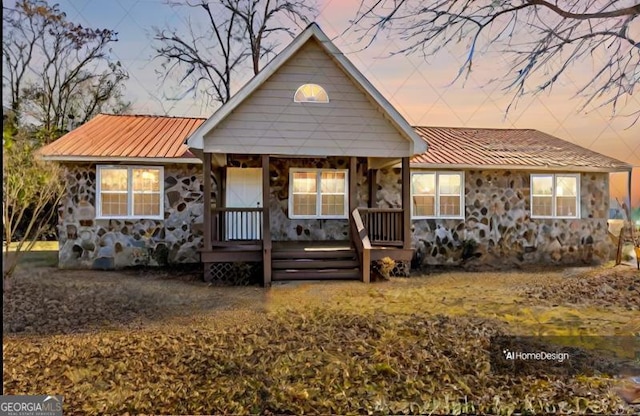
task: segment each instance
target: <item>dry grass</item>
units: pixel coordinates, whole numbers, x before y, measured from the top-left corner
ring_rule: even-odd
[[[36,241],[33,246],[29,251],[33,252],[44,251],[58,251],[59,245],[58,241]],[[9,251],[15,251],[18,244],[17,242],[12,242],[9,246]],[[3,249],[4,251],[4,246]]]
[[[325,283],[297,283],[280,286],[270,298],[269,310],[288,308],[303,310],[311,305],[319,307],[346,310],[357,313],[376,311],[397,314],[421,313],[480,317],[497,320],[507,325],[510,333],[525,335],[564,335],[568,334],[601,335],[628,335],[640,332],[640,318],[638,313],[640,297],[633,299],[635,308],[630,308],[628,303],[635,293],[628,290],[628,285],[622,284],[613,288],[607,302],[591,302],[587,293],[583,291],[585,302],[563,302],[562,298],[575,299],[575,295],[568,293],[588,281],[594,283],[590,289],[597,294],[601,284],[609,287],[611,275],[622,282],[640,278],[636,271],[628,267],[615,269],[608,265],[596,268],[576,268],[560,269],[546,268],[512,272],[473,272],[451,271],[409,278],[393,278],[389,281],[366,286],[356,283],[329,282]],[[552,300],[541,299],[534,290],[555,294]],[[617,303],[614,294],[624,294],[623,300]]]
[[[616,381],[603,376],[558,377],[508,377],[494,375],[487,366],[487,347],[491,334],[578,334],[627,335],[640,333],[639,313],[617,299],[626,299],[626,285],[611,285],[612,279],[626,282],[637,277],[635,270],[606,267],[589,269],[541,269],[504,273],[471,273],[452,271],[366,285],[356,282],[322,282],[275,284],[269,291],[258,287],[212,287],[198,280],[198,271],[172,270],[111,272],[65,271],[54,269],[19,270],[3,311],[4,339],[5,393],[16,394],[47,392],[67,395],[68,411],[92,414],[153,413],[334,413],[471,412],[509,414],[516,412],[634,413],[611,390]],[[562,302],[562,290],[570,290],[586,280],[596,295],[605,283],[610,289],[605,300],[586,291],[578,301]]]
[[[223,322],[233,323],[264,319],[265,312],[276,313],[283,310],[298,313],[314,308],[354,313],[373,313],[408,314],[417,313],[480,317],[502,322],[513,334],[559,335],[571,334],[626,335],[640,332],[640,294],[640,275],[630,268],[605,266],[598,268],[570,269],[542,269],[514,272],[488,272],[474,273],[454,271],[409,278],[393,278],[388,281],[367,285],[356,282],[302,282],[275,284],[269,291],[258,287],[213,287],[199,280],[199,270],[191,268],[168,270],[134,270],[115,272],[76,271],[45,268],[19,270],[3,306],[3,327],[8,333],[59,334],[115,329],[140,328],[151,325]]]

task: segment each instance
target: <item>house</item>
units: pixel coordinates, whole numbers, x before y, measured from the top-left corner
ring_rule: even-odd
[[[100,115],[39,151],[43,158],[65,164],[67,192],[60,207],[60,267],[104,268],[202,261],[206,280],[221,279],[233,273],[239,264],[253,265],[267,286],[273,280],[335,278],[369,280],[371,262],[388,256],[397,261],[397,274],[407,274],[411,266],[446,264],[504,265],[543,262],[569,263],[608,260],[612,248],[607,233],[609,172],[631,170],[628,165],[535,130],[466,129],[411,126],[329,40],[316,24],[311,25],[209,119],[121,115]]]

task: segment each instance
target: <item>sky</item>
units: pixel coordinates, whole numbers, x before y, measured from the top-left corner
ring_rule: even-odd
[[[498,74],[508,73],[509,66],[505,56],[497,54],[482,56],[474,62],[474,70],[466,81],[453,82],[465,56],[466,44],[448,47],[427,61],[422,56],[390,55],[403,44],[399,39],[381,38],[364,51],[355,34],[343,34],[356,14],[359,0],[317,0],[319,13],[316,22],[355,65],[412,125],[507,128],[534,128],[636,166],[634,170],[632,206],[640,207],[640,121],[633,126],[630,118],[612,117],[610,108],[593,109],[588,112],[578,110],[583,101],[574,97],[578,87],[593,74],[594,66],[589,62],[572,67],[565,78],[560,79],[549,93],[524,97],[506,114],[512,95],[502,90],[499,82],[488,82]],[[161,61],[153,58],[152,35],[154,27],[181,27],[186,17],[185,8],[170,8],[164,0],[56,0],[70,20],[84,25],[113,29],[118,32],[119,41],[113,45],[113,53],[129,72],[130,78],[126,86],[126,98],[132,102],[134,113],[209,117],[215,109],[189,97],[178,101],[167,98],[175,95],[177,86],[163,81],[158,72]],[[627,183],[620,174],[612,182],[612,193],[616,196],[626,195]],[[629,97],[621,112],[628,113],[640,109],[640,93]],[[240,76],[238,85],[250,78],[248,73]],[[283,38],[280,47],[284,47],[290,39]]]

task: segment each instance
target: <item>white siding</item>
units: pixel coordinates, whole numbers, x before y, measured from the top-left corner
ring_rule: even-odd
[[[360,88],[356,86],[314,39],[310,39],[297,53],[205,137],[204,146],[206,152],[295,155],[339,155],[379,157],[398,157],[407,156],[410,150],[410,143],[382,113]],[[298,87],[306,83],[320,84],[329,94],[329,103],[294,103],[293,96]]]

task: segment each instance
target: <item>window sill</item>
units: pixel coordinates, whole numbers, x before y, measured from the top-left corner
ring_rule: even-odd
[[[99,216],[101,217],[95,217],[95,220],[122,220],[126,221],[145,220],[163,220],[164,222],[164,217],[157,216],[153,217],[149,216],[138,216],[116,217],[105,217]]]
[[[465,217],[459,216],[415,216],[411,217],[411,220],[465,220]]]
[[[289,216],[289,219],[294,220],[308,219],[321,220],[334,220],[338,219],[347,220],[348,218],[346,215],[344,216]]]
[[[533,216],[533,215],[529,217],[532,219],[573,219],[573,220],[577,219],[581,219],[581,217],[575,216],[570,217],[566,216]]]

